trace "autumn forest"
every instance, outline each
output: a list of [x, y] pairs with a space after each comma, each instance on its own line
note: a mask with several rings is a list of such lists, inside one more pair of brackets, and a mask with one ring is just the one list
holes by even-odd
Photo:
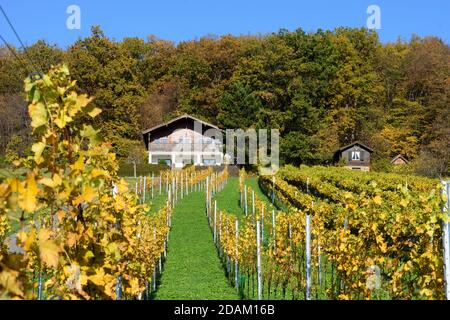
[[52, 65], [65, 61], [76, 81], [76, 90], [94, 97], [93, 104], [104, 111], [94, 119], [89, 119], [113, 145], [113, 149], [122, 160], [144, 148], [140, 131], [180, 114], [187, 113], [224, 128], [278, 128], [281, 134], [281, 163], [302, 164], [331, 164], [333, 153], [340, 147], [358, 139], [374, 149], [373, 160], [374, 170], [384, 171], [395, 170], [388, 165], [393, 156], [401, 154], [411, 161], [409, 165], [401, 169], [411, 173], [430, 176], [448, 175], [450, 168], [450, 47], [439, 38], [411, 36], [408, 41], [400, 40], [394, 43], [381, 43], [376, 33], [365, 29], [340, 28], [333, 30], [318, 30], [310, 34], [300, 29], [294, 31], [280, 30], [271, 34], [234, 36], [206, 36], [199, 39], [177, 43], [151, 36], [146, 39], [126, 38], [120, 41], [110, 38], [98, 27], [93, 27], [89, 37], [80, 39], [65, 50], [44, 41], [39, 41], [24, 49], [0, 47], [0, 165], [31, 153], [31, 127], [23, 92], [23, 79], [35, 72], [46, 73]]

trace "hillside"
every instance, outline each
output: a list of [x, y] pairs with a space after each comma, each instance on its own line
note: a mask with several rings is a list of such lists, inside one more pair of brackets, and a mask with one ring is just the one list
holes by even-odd
[[284, 163], [301, 164], [328, 164], [336, 149], [355, 140], [361, 140], [374, 149], [375, 167], [384, 170], [390, 159], [399, 153], [413, 161], [410, 169], [419, 174], [436, 176], [448, 173], [450, 154], [449, 96], [450, 52], [448, 44], [435, 37], [420, 38], [414, 35], [409, 42], [381, 43], [376, 33], [363, 29], [340, 28], [307, 33], [300, 29], [293, 31], [284, 30], [260, 36], [240, 36], [206, 37], [177, 44], [151, 36], [145, 41], [139, 38], [128, 38], [118, 41], [108, 38], [99, 27], [93, 27], [90, 37], [80, 39], [64, 50], [41, 40], [28, 47], [27, 54], [17, 48], [17, 55], [22, 62], [32, 58], [36, 67], [25, 66], [4, 47], [0, 49], [0, 155], [12, 158], [29, 153], [30, 137], [30, 125], [22, 95], [24, 78], [32, 71], [46, 72], [51, 65], [63, 61], [67, 63], [77, 84], [77, 90], [95, 97], [93, 104], [105, 111], [93, 121], [113, 144], [113, 148], [123, 160], [143, 147], [140, 131], [182, 113], [188, 113], [224, 128], [275, 128], [281, 131], [281, 158]]

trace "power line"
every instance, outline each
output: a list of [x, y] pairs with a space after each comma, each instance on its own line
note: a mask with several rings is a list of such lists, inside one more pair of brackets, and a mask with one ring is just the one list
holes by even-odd
[[[41, 75], [43, 74], [42, 70], [40, 68], [36, 68], [36, 66], [28, 53], [26, 46], [25, 46], [16, 30], [15, 29], [12, 23], [6, 14], [6, 13], [1, 5], [0, 4], [0, 9], [2, 12], [9, 25], [13, 31], [15, 35], [22, 47], [25, 53], [25, 54], [29, 61], [35, 72]], [[39, 70], [40, 72], [40, 73], [38, 72]]]
[[25, 70], [28, 74], [29, 71], [28, 66], [24, 62], [17, 54], [14, 50], [7, 42], [3, 37], [4, 36], [0, 35], [0, 39], [2, 40], [5, 45], [16, 59], [25, 69]]

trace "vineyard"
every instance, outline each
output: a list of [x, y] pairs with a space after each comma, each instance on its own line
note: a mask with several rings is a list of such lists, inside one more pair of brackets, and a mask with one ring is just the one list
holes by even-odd
[[244, 298], [323, 299], [445, 299], [444, 265], [442, 240], [443, 202], [440, 182], [424, 178], [366, 173], [357, 173], [338, 168], [304, 167], [285, 166], [274, 176], [259, 176], [259, 182], [269, 199], [256, 198], [254, 190], [245, 185], [245, 172], [241, 170], [239, 199], [245, 216], [240, 222], [236, 215], [218, 210], [219, 240], [218, 249], [222, 252], [228, 275]]
[[[192, 167], [181, 171], [164, 171], [157, 178], [153, 176], [141, 177], [130, 184], [117, 174], [118, 166], [114, 153], [110, 153], [110, 144], [101, 141], [99, 134], [93, 127], [75, 119], [94, 118], [102, 111], [89, 105], [91, 99], [72, 90], [75, 82], [71, 81], [68, 69], [64, 66], [52, 70], [41, 78], [27, 79], [25, 85], [35, 142], [32, 147], [33, 156], [15, 161], [13, 168], [2, 173], [2, 182], [0, 186], [0, 299], [144, 299], [150, 297], [156, 288], [157, 277], [161, 274], [163, 261], [166, 256], [173, 209], [179, 200], [191, 191], [200, 191], [212, 169], [196, 171]], [[149, 203], [160, 204], [158, 209], [151, 208]]]
[[135, 178], [120, 178], [115, 154], [110, 151], [110, 144], [101, 141], [99, 132], [82, 120], [95, 117], [102, 111], [90, 105], [91, 98], [76, 93], [67, 68], [62, 65], [40, 78], [27, 79], [25, 85], [34, 139], [31, 157], [15, 160], [13, 168], [0, 172], [0, 299], [255, 299], [444, 299], [449, 296], [447, 283], [450, 264], [448, 245], [448, 222], [443, 209], [448, 201], [440, 181], [419, 177], [391, 174], [354, 172], [341, 168], [284, 166], [273, 176], [250, 176], [241, 168], [238, 178], [230, 176], [227, 168], [217, 173], [210, 167], [199, 169], [192, 166], [181, 170], [167, 170]]

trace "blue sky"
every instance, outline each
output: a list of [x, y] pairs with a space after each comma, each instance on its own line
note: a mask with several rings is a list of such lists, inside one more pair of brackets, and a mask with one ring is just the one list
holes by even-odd
[[[282, 28], [293, 30], [300, 27], [306, 31], [314, 31], [319, 28], [332, 29], [338, 26], [361, 27], [366, 26], [366, 21], [369, 16], [366, 12], [368, 6], [374, 4], [381, 8], [381, 28], [378, 32], [382, 42], [394, 41], [399, 37], [408, 41], [413, 33], [423, 36], [432, 35], [442, 38], [446, 43], [450, 43], [450, 0], [429, 0], [425, 1], [411, 0], [311, 0], [307, 1], [299, 0], [258, 0], [164, 0], [158, 1], [146, 0], [111, 1], [99, 0], [37, 0], [33, 1], [9, 0], [0, 0], [0, 2], [25, 44], [29, 45], [42, 38], [63, 48], [73, 43], [77, 38], [88, 36], [92, 25], [100, 25], [106, 35], [119, 40], [127, 36], [146, 38], [150, 34], [176, 42], [197, 38], [209, 34], [221, 35], [226, 34], [236, 35], [274, 32]], [[81, 30], [69, 30], [66, 26], [66, 21], [69, 16], [66, 12], [68, 5], [79, 5], [81, 12]], [[0, 34], [9, 42], [17, 45], [18, 43], [4, 18], [0, 15]]]

